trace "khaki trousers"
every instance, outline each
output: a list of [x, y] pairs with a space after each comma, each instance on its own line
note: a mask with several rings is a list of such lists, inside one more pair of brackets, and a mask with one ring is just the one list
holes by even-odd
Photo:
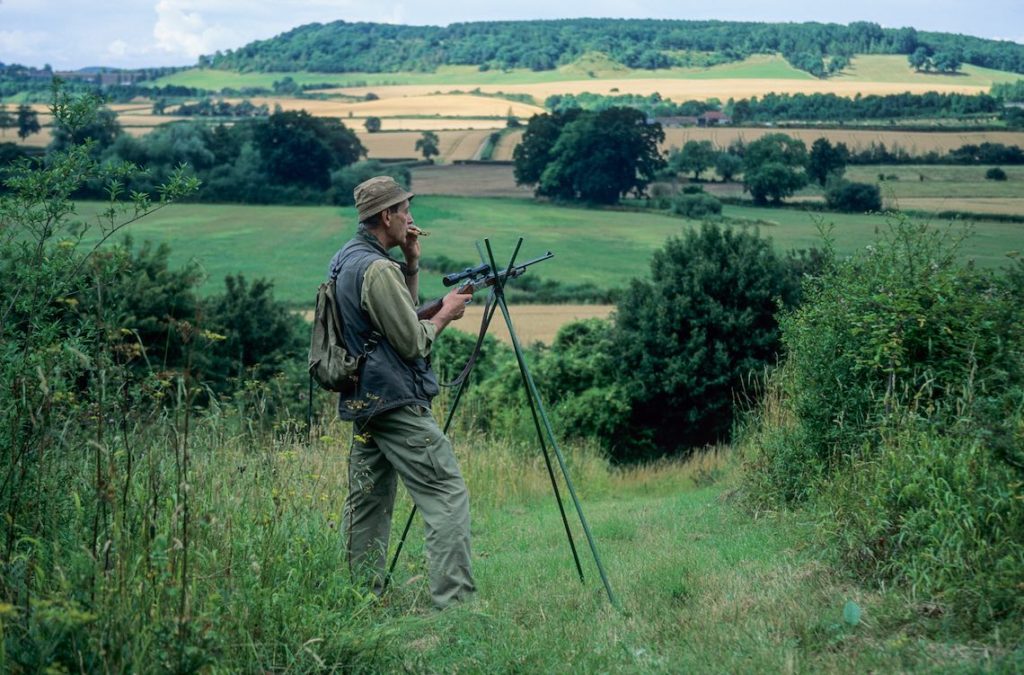
[[354, 579], [370, 582], [379, 593], [386, 574], [387, 553], [397, 481], [396, 476], [401, 478], [425, 522], [425, 542], [431, 598], [436, 607], [443, 608], [457, 601], [467, 599], [476, 591], [471, 569], [469, 495], [451, 445], [428, 410], [418, 406], [406, 406], [374, 417], [364, 424], [359, 422], [354, 425], [349, 467], [349, 493], [345, 503], [343, 523], [350, 567]]

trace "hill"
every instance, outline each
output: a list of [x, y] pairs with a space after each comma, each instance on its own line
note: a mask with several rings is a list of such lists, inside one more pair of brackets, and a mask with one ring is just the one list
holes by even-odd
[[455, 23], [445, 27], [336, 22], [301, 26], [271, 39], [253, 42], [240, 48], [200, 58], [200, 66], [242, 71], [393, 72], [409, 71], [430, 72], [447, 65], [470, 65], [482, 70], [523, 68], [546, 72], [587, 57], [606, 67], [608, 61], [630, 68], [651, 70], [675, 67], [703, 67], [740, 60], [755, 54], [781, 54], [795, 67], [820, 77], [842, 71], [852, 54], [912, 54], [923, 48], [925, 54], [950, 57], [934, 60], [941, 64], [957, 62], [1024, 74], [1024, 46], [1008, 41], [998, 41], [956, 34], [920, 32], [911, 27], [888, 29], [871, 22], [855, 22], [848, 25], [815, 23], [773, 23], [620, 19], [572, 19], [564, 20]]

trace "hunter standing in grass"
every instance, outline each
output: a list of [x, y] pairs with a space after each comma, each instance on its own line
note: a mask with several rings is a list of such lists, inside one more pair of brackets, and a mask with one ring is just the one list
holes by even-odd
[[[353, 422], [353, 441], [350, 454], [349, 490], [344, 509], [344, 530], [352, 578], [369, 582], [378, 593], [383, 587], [397, 478], [401, 478], [425, 521], [430, 593], [435, 606], [442, 609], [475, 593], [470, 556], [470, 524], [468, 491], [450, 443], [431, 414], [431, 399], [439, 392], [437, 380], [427, 360], [435, 338], [449, 323], [462, 317], [471, 296], [454, 291], [445, 296], [441, 309], [431, 319], [421, 320], [416, 316], [421, 230], [415, 226], [409, 204], [413, 196], [392, 178], [381, 175], [361, 183], [353, 190], [360, 225], [357, 234], [332, 258], [329, 274], [337, 273], [336, 294], [343, 321], [344, 340], [352, 352], [367, 353], [356, 391], [339, 399], [339, 417]], [[403, 251], [404, 264], [388, 256], [388, 251], [397, 246]]]

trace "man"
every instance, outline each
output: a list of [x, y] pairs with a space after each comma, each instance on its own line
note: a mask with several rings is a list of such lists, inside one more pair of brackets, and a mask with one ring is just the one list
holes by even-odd
[[[439, 392], [436, 378], [427, 360], [435, 338], [451, 321], [461, 318], [472, 295], [452, 291], [444, 297], [441, 309], [429, 321], [416, 318], [421, 230], [415, 226], [409, 203], [414, 195], [388, 176], [378, 176], [358, 185], [353, 191], [360, 224], [357, 234], [332, 259], [329, 274], [337, 274], [336, 295], [343, 322], [344, 339], [351, 351], [367, 354], [355, 393], [339, 398], [339, 416], [353, 422], [353, 441], [350, 454], [349, 493], [345, 503], [344, 526], [350, 568], [355, 579], [371, 579], [376, 592], [382, 589], [397, 477], [402, 479], [425, 522], [429, 585], [433, 604], [441, 609], [468, 598], [476, 591], [471, 570], [468, 492], [450, 443], [431, 414], [430, 401]], [[403, 252], [404, 264], [388, 256], [388, 251], [397, 246]]]

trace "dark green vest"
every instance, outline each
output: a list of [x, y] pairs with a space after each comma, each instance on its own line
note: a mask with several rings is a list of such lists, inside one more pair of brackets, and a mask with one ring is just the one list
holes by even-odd
[[[356, 391], [350, 396], [340, 395], [338, 408], [339, 416], [345, 420], [365, 419], [395, 408], [413, 404], [430, 408], [430, 401], [439, 391], [437, 380], [427, 361], [421, 357], [407, 362], [396, 352], [385, 335], [367, 355]], [[372, 235], [360, 232], [335, 255], [330, 264], [329, 275], [337, 269], [336, 295], [343, 322], [343, 333], [346, 346], [351, 352], [360, 353], [375, 329], [367, 312], [362, 309], [361, 302], [364, 275], [370, 264], [379, 259], [392, 259]]]

